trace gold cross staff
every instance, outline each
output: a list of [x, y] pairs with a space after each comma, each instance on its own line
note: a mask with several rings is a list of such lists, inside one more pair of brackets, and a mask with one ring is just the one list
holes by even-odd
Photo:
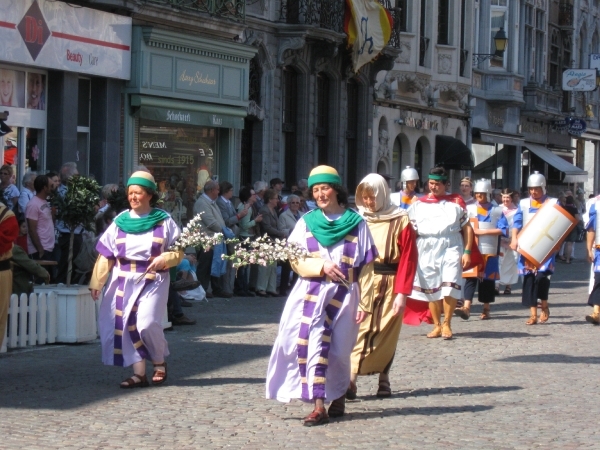
[[549, 234], [549, 230], [550, 230], [557, 220], [557, 217], [555, 217], [542, 231], [535, 242], [532, 244], [531, 249], [533, 249], [541, 240], [544, 236], [548, 237], [550, 240], [554, 241], [555, 239]]

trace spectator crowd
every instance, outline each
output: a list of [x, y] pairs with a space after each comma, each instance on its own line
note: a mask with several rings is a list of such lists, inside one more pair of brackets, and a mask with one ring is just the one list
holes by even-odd
[[[19, 226], [19, 235], [15, 242], [16, 251], [13, 256], [13, 293], [31, 293], [35, 283], [66, 283], [71, 230], [58, 218], [57, 209], [52, 200], [56, 196], [65, 196], [69, 178], [79, 174], [76, 163], [67, 161], [58, 171], [41, 174], [31, 171], [24, 175], [18, 189], [13, 165], [3, 165], [0, 169], [0, 199], [16, 216]], [[316, 206], [309, 196], [307, 179], [303, 179], [284, 192], [285, 182], [278, 177], [267, 183], [259, 180], [250, 186], [242, 186], [236, 194], [233, 184], [228, 181], [207, 181], [193, 203], [193, 215], [200, 213], [203, 229], [208, 234], [222, 233], [227, 237], [247, 241], [266, 235], [273, 238], [287, 238], [302, 215]], [[231, 262], [225, 262], [221, 257], [224, 253], [231, 254], [234, 250], [232, 243], [210, 248], [187, 249], [184, 259], [172, 272], [173, 287], [169, 292], [169, 316], [173, 325], [190, 325], [196, 322], [184, 316], [182, 307], [191, 306], [192, 302], [214, 297], [229, 298], [234, 296], [253, 297], [274, 297], [287, 296], [297, 277], [288, 262], [264, 266], [252, 265], [234, 269]], [[96, 245], [102, 234], [118, 214], [128, 207], [125, 192], [114, 184], [108, 184], [102, 187], [93, 229], [87, 231], [80, 225], [74, 230], [72, 283], [85, 284], [89, 281], [97, 256]], [[167, 200], [161, 197], [157, 206], [171, 212], [180, 227], [184, 226], [181, 216], [172, 212]]]

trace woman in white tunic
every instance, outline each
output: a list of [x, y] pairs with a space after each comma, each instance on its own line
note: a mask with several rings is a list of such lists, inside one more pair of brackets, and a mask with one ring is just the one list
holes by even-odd
[[511, 189], [506, 188], [502, 190], [502, 211], [508, 223], [509, 227], [506, 237], [501, 237], [501, 248], [502, 252], [500, 258], [500, 277], [499, 284], [505, 286], [503, 293], [506, 295], [511, 294], [511, 285], [517, 283], [519, 276], [517, 263], [518, 259], [518, 253], [510, 248], [514, 216], [518, 209], [513, 200], [515, 192]]
[[[434, 329], [426, 337], [452, 339], [451, 320], [457, 301], [461, 297], [462, 283], [462, 269], [470, 266], [470, 254], [473, 241], [473, 234], [467, 213], [456, 201], [455, 196], [445, 195], [446, 171], [439, 166], [430, 170], [428, 185], [430, 193], [411, 206], [408, 210], [409, 217], [417, 233], [418, 263], [411, 299], [428, 302], [434, 325]], [[445, 318], [443, 325], [441, 321], [442, 306]]]
[[[345, 404], [344, 396], [350, 381], [350, 355], [357, 337], [358, 326], [372, 310], [373, 262], [378, 253], [367, 225], [357, 213], [344, 207], [348, 200], [336, 169], [326, 166], [319, 166], [312, 170], [308, 180], [309, 188], [319, 207], [300, 218], [288, 240], [300, 245], [309, 253], [309, 257], [291, 262], [293, 270], [301, 276], [288, 297], [280, 323], [279, 332], [270, 357], [266, 383], [266, 398], [287, 402], [293, 399], [314, 403], [314, 411], [303, 419], [305, 427], [326, 424], [330, 417], [343, 416]], [[324, 402], [332, 402], [329, 411], [325, 411]]]
[[121, 383], [121, 388], [145, 387], [149, 385], [146, 375], [146, 359], [154, 363], [153, 384], [162, 384], [167, 378], [165, 357], [169, 355], [167, 343], [163, 333], [162, 322], [167, 303], [170, 279], [168, 268], [174, 267], [182, 260], [183, 252], [172, 252], [166, 251], [179, 237], [179, 227], [166, 212], [152, 207], [158, 198], [155, 181], [151, 174], [140, 171], [133, 173], [128, 182], [128, 199], [132, 209], [119, 214], [101, 237], [96, 248], [99, 254], [89, 287], [93, 298], [97, 301], [100, 292], [108, 281], [100, 308], [99, 323], [103, 363], [107, 365], [126, 366], [133, 365], [133, 376]]

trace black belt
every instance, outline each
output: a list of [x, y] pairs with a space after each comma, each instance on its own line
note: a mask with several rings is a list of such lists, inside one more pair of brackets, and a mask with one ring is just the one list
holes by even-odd
[[374, 266], [374, 272], [375, 274], [384, 275], [396, 275], [398, 270], [399, 264], [387, 263], [375, 263]]
[[1, 261], [0, 262], [0, 272], [2, 271], [6, 271], [11, 269], [11, 264], [10, 259], [5, 260]]

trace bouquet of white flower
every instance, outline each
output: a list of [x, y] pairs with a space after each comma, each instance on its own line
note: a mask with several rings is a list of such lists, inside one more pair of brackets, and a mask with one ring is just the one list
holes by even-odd
[[308, 256], [308, 252], [298, 244], [293, 242], [288, 242], [284, 239], [271, 239], [266, 234], [253, 241], [248, 239], [241, 241], [236, 244], [234, 253], [231, 255], [223, 255], [222, 257], [233, 262], [233, 267], [238, 268], [245, 265], [252, 264], [256, 264], [266, 266], [277, 261], [281, 261], [303, 259]]
[[[183, 251], [189, 247], [202, 247], [206, 250], [222, 242], [229, 243], [235, 243], [240, 242], [236, 239], [231, 239], [225, 240], [222, 233], [215, 233], [214, 235], [210, 236], [203, 231], [201, 220], [201, 213], [199, 213], [188, 222], [187, 226], [183, 228], [182, 232], [177, 240], [169, 247], [167, 251]], [[136, 285], [143, 279], [147, 272], [147, 271], [140, 275], [136, 281]]]
[[[183, 228], [182, 232], [177, 240], [169, 247], [168, 251], [182, 251], [189, 247], [202, 247], [206, 249], [224, 241], [224, 237], [222, 233], [215, 233], [214, 235], [210, 236], [203, 231], [201, 220], [201, 213], [199, 213], [188, 222], [187, 226]], [[227, 240], [226, 243], [237, 242], [237, 240]]]

